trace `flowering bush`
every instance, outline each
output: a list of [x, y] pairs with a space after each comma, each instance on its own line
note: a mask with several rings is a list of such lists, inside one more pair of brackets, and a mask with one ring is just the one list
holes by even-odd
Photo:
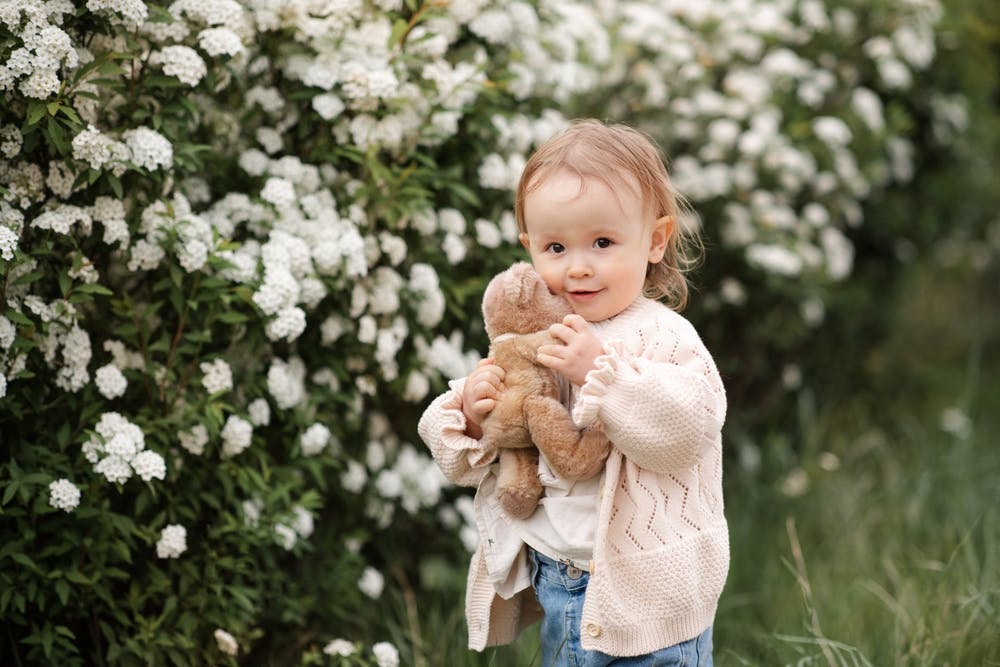
[[[380, 636], [378, 606], [395, 551], [418, 540], [427, 553], [456, 547], [439, 526], [453, 528], [471, 547], [467, 498], [446, 492], [442, 477], [414, 437], [416, 417], [431, 395], [475, 365], [485, 341], [478, 323], [479, 297], [488, 277], [519, 256], [510, 196], [532, 146], [587, 109], [639, 122], [668, 148], [677, 184], [693, 203], [712, 245], [704, 279], [704, 331], [733, 374], [756, 380], [776, 374], [757, 365], [770, 349], [792, 350], [824, 321], [827, 290], [852, 272], [851, 230], [862, 227], [865, 199], [912, 173], [909, 127], [914, 77], [933, 62], [934, 4], [888, 0], [870, 10], [812, 2], [687, 3], [670, 0], [616, 3], [376, 0], [216, 1], [0, 1], [0, 268], [3, 296], [0, 314], [0, 469], [0, 616], [11, 640], [0, 652], [27, 662], [201, 664], [334, 659], [396, 665], [399, 650]], [[945, 134], [961, 128], [961, 101], [920, 91]], [[745, 363], [732, 338], [763, 347]]]

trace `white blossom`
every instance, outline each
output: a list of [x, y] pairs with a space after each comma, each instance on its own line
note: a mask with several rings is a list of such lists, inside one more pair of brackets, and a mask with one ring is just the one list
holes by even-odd
[[223, 358], [218, 358], [212, 361], [199, 363], [199, 367], [203, 374], [201, 384], [210, 394], [232, 390], [233, 386], [232, 372], [229, 364]]
[[7, 350], [11, 347], [16, 337], [16, 328], [7, 317], [0, 315], [0, 349]]
[[173, 558], [177, 558], [187, 550], [187, 544], [186, 542], [187, 532], [184, 526], [177, 524], [169, 524], [161, 530], [161, 535], [156, 545], [157, 556], [161, 559]]
[[49, 484], [49, 503], [53, 508], [63, 510], [68, 513], [72, 512], [79, 504], [81, 495], [80, 489], [66, 478], [61, 478], [54, 481]]
[[214, 632], [214, 637], [221, 652], [227, 655], [236, 656], [239, 650], [239, 645], [233, 636], [223, 629], [217, 628]]
[[270, 407], [266, 399], [262, 398], [257, 398], [250, 403], [247, 407], [248, 415], [251, 423], [256, 426], [265, 426], [269, 424], [271, 416]]
[[398, 651], [394, 645], [388, 642], [376, 642], [372, 647], [372, 649], [378, 667], [398, 667], [400, 663]]
[[286, 550], [290, 550], [294, 547], [298, 540], [298, 535], [292, 527], [283, 523], [276, 523], [274, 527], [275, 536], [279, 544]]
[[188, 431], [178, 431], [177, 436], [181, 447], [193, 454], [199, 456], [204, 452], [204, 448], [209, 440], [209, 435], [206, 426], [202, 424], [197, 424]]
[[97, 369], [95, 373], [95, 383], [99, 391], [105, 398], [111, 399], [123, 396], [127, 388], [127, 380], [121, 370], [113, 364], [107, 364]]
[[272, 362], [267, 375], [267, 382], [268, 390], [278, 407], [282, 409], [288, 409], [300, 404], [305, 400], [306, 396], [304, 381], [305, 375], [305, 368], [300, 358], [293, 358], [287, 361], [275, 358]]
[[358, 584], [358, 588], [367, 596], [373, 599], [377, 599], [381, 596], [384, 586], [384, 577], [379, 571], [369, 565], [364, 570]]
[[301, 435], [300, 441], [302, 454], [305, 456], [314, 456], [322, 452], [327, 446], [330, 440], [331, 432], [324, 424], [314, 423]]
[[346, 470], [341, 475], [341, 486], [348, 491], [356, 494], [361, 492], [367, 482], [368, 478], [367, 472], [364, 465], [357, 461], [352, 460], [348, 461]]
[[162, 480], [165, 478], [166, 471], [165, 462], [162, 456], [155, 452], [148, 450], [144, 450], [135, 455], [131, 460], [130, 463], [136, 474], [145, 481], [149, 481], [155, 478]]
[[131, 156], [131, 161], [138, 166], [151, 171], [160, 168], [169, 169], [173, 162], [173, 148], [169, 141], [160, 133], [150, 128], [140, 127], [125, 132], [122, 136]]
[[234, 56], [243, 51], [244, 47], [239, 35], [227, 28], [222, 27], [220, 28], [209, 28], [204, 30], [199, 33], [198, 38], [199, 44], [203, 50], [211, 56], [218, 56], [223, 55]]
[[322, 650], [325, 655], [347, 657], [353, 655], [357, 649], [353, 643], [345, 639], [339, 638], [327, 643]]
[[196, 86], [207, 73], [207, 68], [205, 62], [197, 52], [190, 47], [182, 45], [171, 45], [153, 53], [149, 59], [151, 63], [161, 65], [164, 73], [168, 76], [172, 76], [191, 87]]
[[221, 456], [225, 459], [231, 458], [239, 454], [252, 444], [253, 425], [246, 420], [236, 415], [230, 415], [227, 420], [221, 432], [221, 436], [223, 441]]
[[310, 537], [314, 531], [314, 518], [312, 513], [305, 508], [299, 505], [295, 505], [292, 509], [293, 516], [292, 527], [300, 538], [306, 539]]

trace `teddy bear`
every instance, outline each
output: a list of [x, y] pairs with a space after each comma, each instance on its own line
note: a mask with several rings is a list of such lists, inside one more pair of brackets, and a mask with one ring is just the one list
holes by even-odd
[[528, 262], [518, 262], [491, 279], [484, 293], [482, 306], [485, 328], [490, 341], [490, 357], [505, 371], [504, 388], [495, 406], [481, 424], [484, 444], [498, 447], [499, 463], [496, 496], [503, 509], [514, 518], [525, 518], [534, 512], [543, 490], [538, 475], [538, 451], [542, 452], [554, 473], [567, 480], [585, 479], [600, 471], [610, 450], [610, 443], [600, 426], [578, 430], [565, 406], [561, 403], [557, 372], [536, 362], [536, 357], [539, 346], [559, 342], [547, 332], [550, 325], [561, 321], [573, 311], [567, 300], [550, 292], [540, 276]]

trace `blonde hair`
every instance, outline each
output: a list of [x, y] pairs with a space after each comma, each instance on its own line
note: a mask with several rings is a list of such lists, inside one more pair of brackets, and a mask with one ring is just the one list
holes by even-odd
[[568, 171], [577, 175], [584, 181], [591, 178], [598, 179], [620, 197], [623, 190], [640, 196], [645, 210], [652, 213], [651, 222], [666, 216], [670, 219], [667, 246], [662, 261], [648, 265], [643, 293], [646, 297], [664, 300], [673, 310], [682, 310], [687, 303], [688, 283], [685, 275], [698, 261], [702, 247], [697, 233], [683, 228], [679, 222], [680, 213], [687, 210], [687, 203], [674, 190], [665, 165], [665, 156], [654, 140], [644, 133], [623, 124], [605, 124], [595, 119], [575, 120], [570, 126], [541, 145], [526, 163], [518, 185], [515, 202], [515, 214], [519, 232], [526, 233], [524, 212], [525, 198], [550, 176], [559, 171]]

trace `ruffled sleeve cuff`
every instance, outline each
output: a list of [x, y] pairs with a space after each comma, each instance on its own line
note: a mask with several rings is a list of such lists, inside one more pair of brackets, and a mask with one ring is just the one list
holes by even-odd
[[598, 420], [601, 404], [609, 388], [613, 382], [619, 370], [626, 363], [622, 354], [623, 344], [619, 339], [604, 343], [604, 353], [595, 359], [595, 368], [588, 372], [578, 394], [572, 410], [572, 417], [577, 428], [585, 428], [593, 426]]
[[497, 453], [496, 448], [486, 446], [479, 440], [469, 437], [466, 433], [467, 421], [461, 406], [461, 386], [458, 381], [453, 381], [449, 384], [451, 390], [440, 406], [438, 427], [441, 434], [441, 444], [452, 451], [466, 456], [469, 467], [477, 468], [489, 465], [496, 457]]

